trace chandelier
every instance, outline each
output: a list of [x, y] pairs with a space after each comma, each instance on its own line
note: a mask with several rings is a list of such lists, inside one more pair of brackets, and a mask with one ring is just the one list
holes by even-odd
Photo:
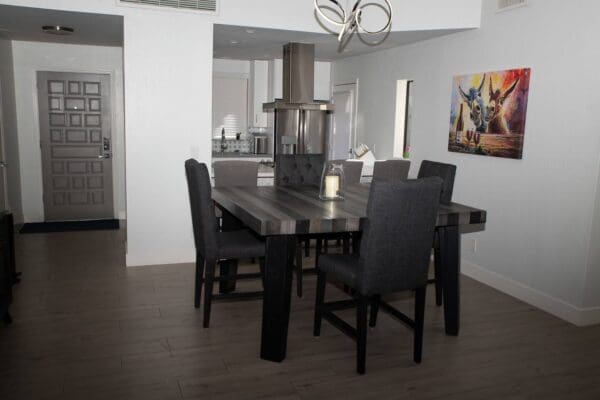
[[[349, 13], [341, 6], [339, 2], [335, 0], [331, 0], [327, 3], [323, 3], [323, 0], [314, 0], [314, 6], [316, 11], [320, 17], [331, 24], [340, 28], [338, 35], [338, 41], [342, 42], [355, 31], [359, 33], [378, 34], [388, 30], [391, 26], [392, 14], [392, 7], [389, 0], [383, 0], [386, 5], [373, 2], [373, 0], [367, 0], [370, 2], [361, 4], [363, 0], [357, 0]], [[387, 21], [381, 29], [377, 30], [369, 30], [364, 27], [362, 23], [362, 13], [368, 6], [381, 8], [387, 16]], [[329, 12], [330, 16], [326, 15], [325, 11]]]

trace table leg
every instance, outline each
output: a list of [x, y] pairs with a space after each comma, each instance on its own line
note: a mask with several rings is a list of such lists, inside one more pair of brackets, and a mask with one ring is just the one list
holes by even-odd
[[[236, 281], [235, 276], [237, 275], [238, 265], [238, 260], [227, 260], [219, 263], [220, 273], [219, 271], [220, 276], [229, 276], [230, 278], [226, 281], [219, 281], [219, 293], [230, 293], [235, 291], [236, 287]], [[239, 220], [226, 210], [222, 209], [222, 231], [229, 231], [241, 229], [243, 225]]]
[[442, 276], [444, 316], [445, 320], [445, 330], [447, 335], [457, 336], [459, 332], [460, 322], [460, 235], [458, 226], [447, 226], [438, 228]]
[[286, 358], [287, 337], [290, 311], [292, 279], [296, 242], [296, 236], [270, 236], [266, 238], [266, 250], [264, 280], [263, 315], [262, 320], [261, 354], [261, 358], [270, 361], [281, 362]]

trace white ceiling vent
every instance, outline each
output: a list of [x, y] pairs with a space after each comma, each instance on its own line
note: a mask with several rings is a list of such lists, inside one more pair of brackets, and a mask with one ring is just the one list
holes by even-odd
[[518, 7], [524, 6], [527, 4], [527, 0], [497, 0], [497, 6], [496, 11], [499, 12], [511, 10]]
[[214, 12], [216, 11], [217, 4], [217, 0], [119, 0], [123, 3], [151, 6], [165, 7], [183, 9], [196, 10]]

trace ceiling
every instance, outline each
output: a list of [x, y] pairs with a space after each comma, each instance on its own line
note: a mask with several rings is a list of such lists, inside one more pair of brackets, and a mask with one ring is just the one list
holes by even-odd
[[[285, 43], [292, 42], [315, 43], [315, 56], [317, 60], [330, 61], [369, 53], [406, 44], [412, 43], [461, 31], [456, 29], [452, 30], [439, 30], [390, 32], [383, 42], [377, 45], [369, 45], [363, 42], [355, 33], [343, 49], [339, 49], [339, 45], [335, 34], [327, 33], [317, 33], [281, 30], [214, 24], [214, 58], [224, 58], [246, 60], [282, 58], [282, 48]], [[364, 37], [365, 40], [372, 40], [372, 37]], [[378, 41], [382, 37], [376, 37]]]
[[[0, 37], [12, 40], [49, 42], [92, 45], [113, 46], [121, 47], [123, 43], [123, 16], [73, 12], [4, 5], [0, 5]], [[62, 36], [43, 33], [41, 27], [45, 25], [59, 25], [74, 28], [74, 33], [68, 36]]]

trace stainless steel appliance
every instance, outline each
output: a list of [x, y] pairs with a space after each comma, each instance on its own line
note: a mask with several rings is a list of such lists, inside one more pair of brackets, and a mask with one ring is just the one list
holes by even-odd
[[254, 154], [268, 154], [269, 150], [268, 143], [269, 141], [267, 136], [255, 136], [254, 139]]
[[279, 154], [327, 154], [327, 146], [330, 124], [330, 115], [334, 110], [334, 106], [328, 102], [314, 100], [314, 44], [294, 43], [288, 43], [283, 50], [283, 99], [263, 104], [263, 110], [267, 112], [274, 112], [274, 158]]

